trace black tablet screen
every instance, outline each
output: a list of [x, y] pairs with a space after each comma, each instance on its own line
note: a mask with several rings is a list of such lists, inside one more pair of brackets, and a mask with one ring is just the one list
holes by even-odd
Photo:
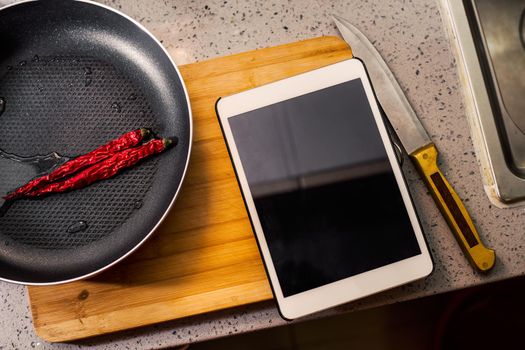
[[360, 78], [235, 116], [228, 119], [259, 217], [284, 296], [289, 296], [420, 254], [420, 250]]

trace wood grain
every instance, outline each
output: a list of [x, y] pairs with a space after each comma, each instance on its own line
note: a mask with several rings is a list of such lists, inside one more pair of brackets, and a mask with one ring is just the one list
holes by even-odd
[[194, 142], [188, 173], [179, 197], [168, 216], [159, 229], [136, 253], [115, 267], [91, 279], [57, 286], [28, 288], [35, 329], [40, 338], [53, 342], [73, 340], [270, 299], [272, 295], [226, 147], [214, 109], [215, 102], [218, 98], [353, 57], [349, 48], [341, 39], [334, 37], [322, 37], [304, 41], [181, 66], [180, 70], [188, 89], [194, 119]]

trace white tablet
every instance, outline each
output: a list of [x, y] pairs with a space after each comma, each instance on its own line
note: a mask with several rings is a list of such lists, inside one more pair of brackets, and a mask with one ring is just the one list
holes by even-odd
[[281, 315], [287, 319], [293, 319], [416, 280], [431, 273], [433, 264], [407, 187], [363, 64], [356, 58], [220, 99], [217, 104], [217, 111], [261, 253]]

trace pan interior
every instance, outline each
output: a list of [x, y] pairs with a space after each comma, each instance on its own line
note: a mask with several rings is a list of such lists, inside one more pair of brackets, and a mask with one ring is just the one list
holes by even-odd
[[[123, 256], [146, 237], [165, 213], [180, 186], [188, 155], [191, 130], [187, 102], [179, 75], [164, 52], [152, 38], [132, 22], [112, 11], [89, 3], [65, 1], [24, 3], [0, 11], [0, 41], [3, 47], [0, 53], [0, 96], [5, 100], [5, 108], [0, 117], [0, 148], [4, 153], [25, 157], [56, 153], [67, 158], [86, 153], [127, 132], [142, 127], [149, 127], [161, 136], [176, 136], [180, 139], [177, 147], [143, 162], [112, 179], [99, 182], [80, 190], [36, 200], [18, 200], [0, 218], [0, 278], [31, 283], [50, 283], [76, 278], [98, 270]], [[0, 156], [0, 190], [2, 195], [34, 177], [39, 170], [34, 163], [14, 161]]]

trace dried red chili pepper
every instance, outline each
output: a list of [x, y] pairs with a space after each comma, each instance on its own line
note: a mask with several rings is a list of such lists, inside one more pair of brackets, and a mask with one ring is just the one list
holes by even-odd
[[129, 148], [114, 154], [110, 157], [79, 172], [65, 180], [49, 184], [30, 192], [24, 194], [23, 197], [27, 198], [31, 198], [43, 196], [47, 194], [59, 193], [82, 188], [91, 184], [97, 181], [107, 179], [112, 177], [122, 170], [132, 166], [145, 158], [163, 151], [173, 142], [169, 139], [155, 139], [143, 145], [133, 148]]
[[142, 128], [127, 133], [116, 139], [84, 155], [82, 155], [67, 162], [55, 170], [48, 174], [32, 180], [11, 193], [4, 197], [5, 200], [11, 200], [21, 197], [25, 194], [35, 190], [55, 181], [61, 179], [85, 168], [101, 161], [120, 151], [133, 147], [141, 143], [146, 136], [151, 132], [146, 128]]

